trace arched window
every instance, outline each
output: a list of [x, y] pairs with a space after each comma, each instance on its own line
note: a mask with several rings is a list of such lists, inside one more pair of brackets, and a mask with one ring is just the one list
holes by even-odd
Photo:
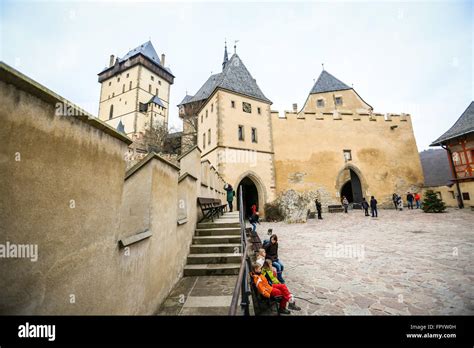
[[113, 103], [110, 107], [109, 115], [109, 119], [112, 119], [113, 115]]

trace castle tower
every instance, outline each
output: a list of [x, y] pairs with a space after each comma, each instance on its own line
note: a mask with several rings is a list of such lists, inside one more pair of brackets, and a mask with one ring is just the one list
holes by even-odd
[[[179, 105], [180, 115], [184, 120], [188, 117], [194, 117], [195, 123], [197, 143], [202, 152], [202, 161], [208, 161], [216, 168], [226, 182], [232, 185], [237, 195], [239, 185], [243, 186], [243, 203], [247, 213], [254, 203], [263, 214], [263, 204], [274, 199], [275, 184], [273, 158], [273, 145], [271, 125], [271, 101], [264, 95], [236, 52], [229, 58], [225, 47], [222, 72], [211, 75], [194, 96], [187, 95]], [[191, 134], [187, 129], [185, 122], [183, 126], [184, 133]]]
[[165, 67], [165, 54], [159, 58], [151, 42], [149, 41], [128, 52], [123, 58], [111, 56], [109, 66], [98, 74], [98, 80], [101, 84], [101, 89], [99, 107], [99, 118], [133, 138], [143, 132], [146, 125], [158, 121], [168, 124], [170, 87], [174, 80], [174, 76], [169, 68]]

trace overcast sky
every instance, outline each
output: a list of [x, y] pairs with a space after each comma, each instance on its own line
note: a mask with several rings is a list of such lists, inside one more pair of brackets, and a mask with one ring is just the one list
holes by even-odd
[[286, 1], [234, 2], [225, 1], [201, 2], [121, 2], [7, 1], [1, 0], [1, 60], [97, 116], [100, 86], [96, 76], [108, 63], [110, 54], [122, 56], [129, 50], [150, 39], [159, 55], [166, 53], [166, 62], [176, 77], [171, 89], [170, 124], [181, 127], [176, 106], [187, 92], [193, 95], [211, 74], [221, 71], [225, 37], [232, 53], [234, 40], [238, 40], [237, 52], [266, 96], [273, 101], [272, 110], [290, 110], [293, 102], [301, 107], [324, 64], [326, 70], [356, 90], [378, 112], [411, 113], [418, 146], [420, 152], [451, 126], [474, 98], [473, 79], [474, 64], [473, 49], [474, 15], [472, 1], [403, 2], [290, 2]]

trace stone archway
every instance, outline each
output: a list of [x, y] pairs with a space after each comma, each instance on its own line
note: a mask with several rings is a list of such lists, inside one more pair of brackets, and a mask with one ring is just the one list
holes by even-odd
[[336, 185], [335, 187], [342, 200], [342, 196], [346, 196], [346, 197], [350, 203], [360, 203], [365, 196], [368, 188], [366, 181], [360, 170], [355, 166], [351, 164], [346, 164], [339, 172], [336, 179]]
[[236, 190], [236, 196], [237, 205], [236, 209], [239, 210], [239, 191], [240, 185], [242, 185], [243, 192], [243, 197], [244, 209], [246, 213], [246, 217], [248, 215], [252, 204], [257, 204], [257, 209], [263, 217], [264, 212], [263, 210], [267, 195], [265, 187], [259, 177], [252, 171], [248, 171], [239, 176], [235, 186]]

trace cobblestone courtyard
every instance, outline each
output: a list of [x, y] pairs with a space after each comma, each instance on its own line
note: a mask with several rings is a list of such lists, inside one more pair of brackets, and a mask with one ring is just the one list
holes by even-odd
[[256, 227], [262, 241], [269, 238], [267, 229], [272, 228], [279, 238], [279, 256], [285, 266], [284, 277], [291, 292], [298, 297], [297, 302], [302, 308], [301, 315], [425, 315], [474, 314], [474, 212], [466, 209], [458, 210], [451, 209], [445, 214], [426, 214], [419, 210], [407, 211], [379, 210], [379, 218], [365, 217], [361, 211], [351, 211], [347, 214], [339, 213], [323, 214], [323, 220], [311, 219], [305, 224], [268, 223], [264, 222]]

